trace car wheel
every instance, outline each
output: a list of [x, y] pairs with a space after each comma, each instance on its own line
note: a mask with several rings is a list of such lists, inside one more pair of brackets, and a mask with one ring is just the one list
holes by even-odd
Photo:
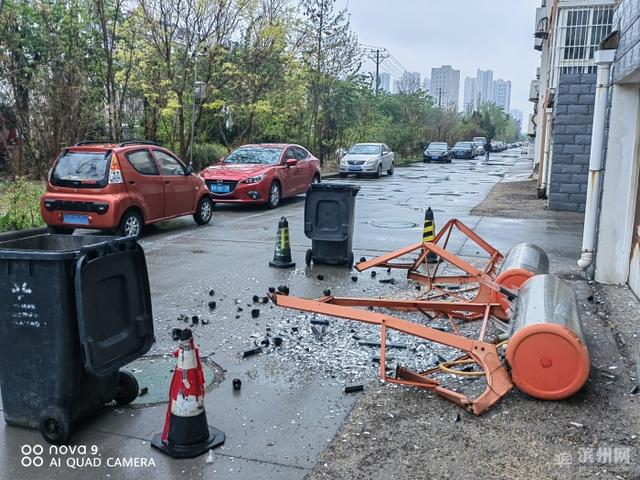
[[377, 170], [375, 174], [376, 179], [377, 178], [380, 178], [382, 174], [382, 166], [379, 162]]
[[197, 209], [193, 216], [195, 221], [199, 225], [204, 225], [209, 223], [212, 217], [213, 207], [213, 203], [210, 198], [206, 196], [200, 199]]
[[266, 203], [267, 207], [272, 209], [276, 208], [279, 204], [281, 199], [281, 188], [280, 184], [276, 181], [271, 183], [269, 190], [269, 194], [268, 199]]
[[48, 233], [53, 234], [69, 235], [73, 234], [74, 230], [74, 228], [66, 227], [52, 226], [48, 226], [47, 229]]
[[142, 232], [143, 222], [140, 214], [133, 210], [130, 210], [125, 213], [121, 219], [117, 232], [118, 236], [123, 237], [128, 237], [139, 238]]
[[340, 178], [345, 178], [347, 177], [347, 173], [340, 172], [339, 175]]
[[393, 175], [395, 166], [394, 162], [392, 162], [389, 169], [387, 170], [387, 174], [389, 175]]

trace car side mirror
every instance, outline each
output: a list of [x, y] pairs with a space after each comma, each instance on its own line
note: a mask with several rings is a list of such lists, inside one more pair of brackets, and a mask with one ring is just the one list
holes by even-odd
[[193, 174], [193, 169], [191, 165], [188, 165], [185, 170], [185, 176], [187, 176]]
[[292, 167], [297, 165], [298, 161], [297, 159], [287, 159], [285, 162], [286, 166], [288, 167]]

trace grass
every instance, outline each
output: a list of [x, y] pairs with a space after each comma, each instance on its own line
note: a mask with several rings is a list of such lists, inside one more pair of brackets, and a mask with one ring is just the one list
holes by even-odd
[[19, 230], [41, 226], [44, 224], [41, 217], [39, 205], [40, 196], [45, 192], [45, 184], [41, 181], [30, 181], [23, 179], [16, 179], [14, 180], [0, 180], [0, 231], [4, 231]]

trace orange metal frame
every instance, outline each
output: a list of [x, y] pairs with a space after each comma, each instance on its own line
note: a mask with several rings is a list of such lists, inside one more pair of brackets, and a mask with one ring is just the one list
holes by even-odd
[[[390, 300], [382, 299], [323, 297], [317, 300], [311, 300], [279, 294], [270, 294], [272, 301], [282, 307], [328, 315], [381, 326], [380, 376], [382, 380], [392, 383], [411, 385], [433, 391], [454, 403], [477, 415], [482, 413], [510, 391], [513, 386], [509, 374], [499, 358], [496, 345], [484, 340], [489, 319], [503, 311], [502, 305], [495, 302], [481, 303], [438, 302], [423, 300]], [[444, 387], [429, 375], [439, 371], [438, 367], [422, 372], [417, 372], [398, 366], [395, 377], [387, 375], [386, 363], [387, 333], [389, 329], [435, 342], [466, 352], [459, 359], [472, 359], [481, 367], [485, 374], [487, 386], [484, 392], [474, 399]], [[419, 311], [433, 319], [429, 312], [445, 316], [451, 321], [455, 334], [445, 332], [423, 325], [411, 322], [392, 316], [355, 308], [354, 307], [383, 307], [391, 310], [408, 311]], [[483, 319], [478, 340], [463, 337], [453, 319], [469, 320]], [[433, 251], [440, 255], [445, 251], [439, 249]]]
[[[464, 302], [479, 303], [500, 303], [503, 310], [496, 315], [503, 319], [509, 318], [506, 311], [509, 306], [508, 301], [516, 297], [516, 292], [495, 282], [499, 266], [504, 258], [502, 254], [462, 222], [456, 219], [450, 219], [436, 235], [433, 242], [421, 242], [375, 258], [367, 261], [358, 263], [355, 267], [359, 272], [376, 267], [407, 269], [407, 278], [428, 285], [427, 293], [441, 291], [438, 295], [428, 297], [432, 299], [448, 296]], [[483, 269], [479, 269], [446, 250], [454, 228], [462, 233], [488, 254], [489, 260]], [[447, 262], [466, 273], [463, 275], [438, 275], [438, 271], [442, 262]], [[416, 252], [419, 257], [412, 263], [401, 263], [392, 261], [411, 254]], [[468, 288], [457, 293], [443, 288], [442, 285], [470, 285]], [[438, 261], [432, 269], [426, 259], [430, 251], [437, 255]], [[471, 300], [464, 298], [458, 294], [472, 291], [476, 291], [475, 297]], [[420, 271], [421, 266], [425, 269], [426, 273]]]

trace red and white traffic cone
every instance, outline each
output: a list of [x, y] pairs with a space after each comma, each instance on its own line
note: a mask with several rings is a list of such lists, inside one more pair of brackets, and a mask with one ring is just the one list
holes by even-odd
[[204, 373], [197, 349], [190, 329], [185, 329], [181, 331], [179, 348], [174, 354], [177, 358], [177, 363], [171, 383], [169, 393], [170, 397], [163, 431], [154, 436], [151, 445], [174, 458], [193, 458], [221, 445], [225, 442], [225, 433], [208, 425], [204, 405], [205, 386]]

